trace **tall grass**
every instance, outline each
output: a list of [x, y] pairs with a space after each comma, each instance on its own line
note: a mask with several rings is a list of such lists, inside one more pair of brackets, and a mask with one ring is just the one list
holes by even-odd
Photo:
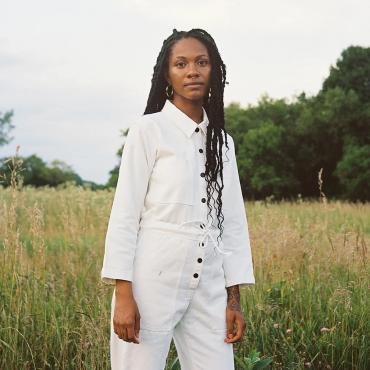
[[[257, 285], [241, 289], [241, 298], [247, 326], [243, 341], [234, 346], [236, 356], [246, 356], [256, 348], [262, 356], [273, 356], [273, 369], [370, 369], [369, 332], [369, 267], [370, 205], [328, 201], [306, 202], [301, 199], [296, 202], [256, 202], [246, 203]], [[16, 172], [17, 165], [15, 161], [12, 186], [0, 190], [0, 369], [109, 369], [109, 322], [112, 288], [100, 283], [100, 271], [104, 249], [104, 239], [114, 190], [93, 191], [69, 184], [56, 188], [37, 189], [22, 186]], [[176, 353], [172, 342], [168, 362], [172, 362]]]

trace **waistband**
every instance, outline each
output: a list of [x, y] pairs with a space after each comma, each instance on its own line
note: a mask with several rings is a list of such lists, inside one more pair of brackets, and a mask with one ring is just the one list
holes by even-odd
[[183, 222], [180, 224], [171, 223], [157, 220], [141, 220], [140, 224], [140, 228], [144, 228], [153, 229], [165, 232], [173, 232], [186, 238], [192, 240], [199, 241], [199, 247], [206, 248], [210, 240], [213, 243], [214, 247], [219, 253], [227, 255], [231, 254], [231, 252], [224, 251], [222, 239], [217, 241], [218, 232], [218, 228], [212, 226], [210, 221], [208, 222], [201, 219], [194, 219]]

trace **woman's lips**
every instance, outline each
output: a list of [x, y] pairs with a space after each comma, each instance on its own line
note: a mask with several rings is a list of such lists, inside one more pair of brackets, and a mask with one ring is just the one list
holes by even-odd
[[195, 84], [196, 83], [192, 84], [188, 84], [184, 86], [186, 87], [193, 88], [198, 88], [202, 86], [204, 84], [199, 83]]

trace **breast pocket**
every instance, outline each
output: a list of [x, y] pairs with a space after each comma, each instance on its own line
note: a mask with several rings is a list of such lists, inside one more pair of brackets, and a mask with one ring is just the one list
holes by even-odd
[[177, 151], [175, 152], [168, 152], [158, 158], [153, 169], [150, 184], [150, 188], [147, 196], [154, 202], [163, 203], [176, 203], [190, 205], [194, 205], [194, 164], [190, 153], [186, 151]]

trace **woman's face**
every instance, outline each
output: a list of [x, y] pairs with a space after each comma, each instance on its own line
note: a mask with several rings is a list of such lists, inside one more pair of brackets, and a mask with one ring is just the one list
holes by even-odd
[[[210, 82], [211, 70], [211, 65], [210, 60], [206, 46], [194, 37], [182, 38], [174, 44], [169, 54], [169, 59], [167, 75], [166, 77], [167, 81], [172, 87], [174, 91], [173, 100], [176, 100], [180, 98], [194, 101], [201, 100], [208, 94]], [[200, 83], [197, 85], [187, 85], [190, 83]]]

